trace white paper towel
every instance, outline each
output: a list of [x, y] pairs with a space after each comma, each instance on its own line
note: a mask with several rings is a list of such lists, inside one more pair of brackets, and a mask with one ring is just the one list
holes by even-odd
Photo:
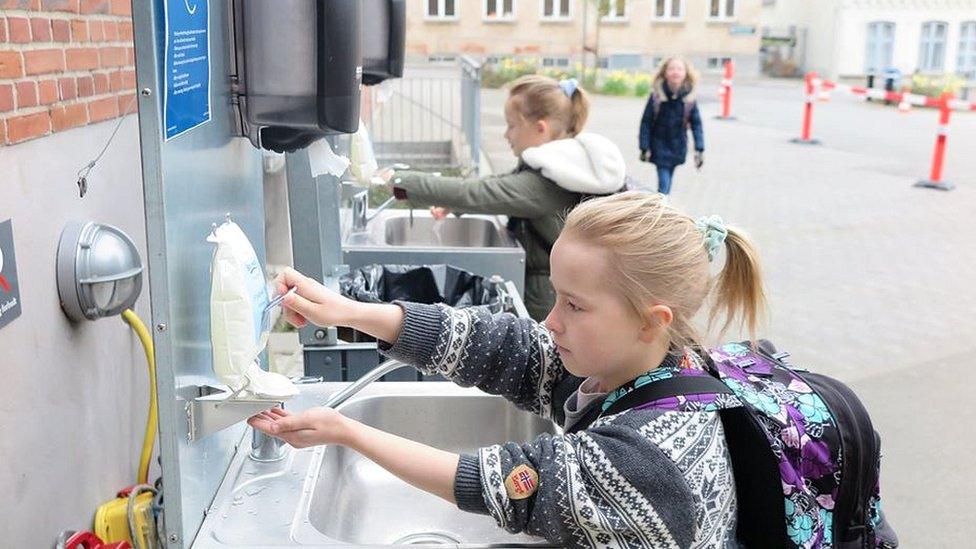
[[336, 154], [333, 150], [327, 139], [323, 138], [312, 143], [307, 149], [310, 163], [310, 167], [313, 177], [328, 174], [337, 177], [341, 177], [350, 164], [349, 159], [341, 155]]
[[352, 136], [350, 146], [350, 171], [353, 177], [357, 180], [364, 183], [369, 182], [372, 177], [378, 168], [372, 143], [365, 125], [360, 119], [358, 131]]

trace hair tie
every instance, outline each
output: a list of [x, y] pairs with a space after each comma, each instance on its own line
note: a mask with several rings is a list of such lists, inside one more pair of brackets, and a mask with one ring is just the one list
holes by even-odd
[[571, 99], [577, 90], [578, 82], [575, 78], [566, 79], [560, 80], [558, 84], [567, 97]]
[[716, 215], [699, 217], [695, 222], [696, 228], [703, 234], [703, 244], [707, 251], [709, 261], [713, 260], [719, 249], [725, 242], [728, 232], [726, 227], [722, 218]]

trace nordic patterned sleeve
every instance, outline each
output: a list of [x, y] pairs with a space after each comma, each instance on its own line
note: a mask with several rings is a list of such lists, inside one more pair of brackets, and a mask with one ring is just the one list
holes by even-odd
[[681, 472], [670, 458], [637, 430], [619, 425], [603, 425], [576, 434], [564, 435], [543, 435], [527, 444], [510, 443], [483, 448], [475, 455], [462, 454], [456, 476], [454, 492], [460, 510], [491, 515], [499, 526], [510, 532], [537, 535], [566, 548], [616, 547], [686, 548], [694, 542], [697, 521], [695, 499]]
[[399, 337], [393, 345], [381, 344], [379, 349], [387, 356], [416, 366], [426, 374], [439, 374], [462, 386], [475, 386], [490, 394], [502, 395], [518, 407], [548, 418], [553, 416], [553, 390], [557, 382], [567, 375], [547, 330], [533, 320], [519, 318], [509, 314], [492, 315], [481, 309], [456, 309], [443, 305], [426, 305], [397, 302], [404, 309], [404, 322]]

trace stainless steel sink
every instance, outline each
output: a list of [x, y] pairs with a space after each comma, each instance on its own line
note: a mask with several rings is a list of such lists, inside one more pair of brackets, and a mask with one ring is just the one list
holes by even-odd
[[[193, 547], [263, 547], [280, 546], [329, 547], [405, 545], [479, 547], [550, 546], [538, 537], [509, 534], [498, 527], [490, 517], [462, 512], [454, 506], [407, 484], [348, 448], [331, 446], [289, 451], [287, 458], [277, 463], [258, 463], [247, 458], [247, 445], [242, 445], [226, 476]], [[338, 409], [345, 415], [372, 426], [449, 451], [470, 452], [483, 446], [510, 441], [529, 441], [540, 433], [556, 431], [551, 423], [517, 409], [502, 399], [444, 382], [402, 383], [375, 383]], [[293, 411], [320, 404], [343, 384], [328, 383], [303, 387], [301, 397], [288, 405]]]
[[385, 224], [385, 243], [392, 246], [449, 247], [511, 247], [513, 241], [500, 231], [493, 220], [482, 218], [461, 218], [451, 217], [440, 220], [436, 220], [430, 217], [411, 218], [407, 217], [395, 217], [387, 220]]
[[518, 244], [508, 233], [503, 219], [497, 216], [480, 215], [450, 216], [441, 220], [434, 220], [427, 211], [415, 210], [411, 216], [409, 210], [386, 210], [377, 215], [362, 231], [349, 230], [344, 239], [344, 245], [359, 247], [459, 248], [469, 249], [490, 248], [519, 248]]
[[[324, 453], [318, 483], [310, 506], [310, 518], [314, 526], [327, 536], [352, 544], [390, 544], [398, 541], [436, 536], [456, 542], [498, 542], [513, 541], [513, 536], [498, 528], [490, 517], [459, 512], [455, 506], [405, 483], [355, 452], [342, 447], [329, 447]], [[374, 427], [442, 449], [454, 452], [471, 452], [482, 446], [513, 440], [528, 441], [539, 433], [553, 430], [550, 423], [518, 410], [503, 400], [475, 394], [435, 397], [404, 395], [375, 397], [355, 402], [341, 409], [344, 414]], [[524, 537], [519, 541], [534, 541]]]
[[346, 231], [342, 242], [343, 262], [353, 269], [373, 264], [424, 265], [449, 264], [476, 274], [488, 277], [496, 274], [507, 280], [513, 281], [520, 292], [524, 291], [525, 252], [508, 232], [504, 218], [490, 215], [468, 215], [458, 218], [453, 216], [439, 221], [434, 220], [427, 211], [415, 210], [412, 219], [408, 210], [385, 210], [371, 220], [364, 231]]

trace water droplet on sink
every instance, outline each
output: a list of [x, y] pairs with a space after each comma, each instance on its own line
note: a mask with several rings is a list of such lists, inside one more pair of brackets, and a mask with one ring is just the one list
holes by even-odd
[[234, 497], [232, 501], [232, 505], [237, 506], [241, 505], [242, 504], [244, 499], [243, 495], [238, 495]]

